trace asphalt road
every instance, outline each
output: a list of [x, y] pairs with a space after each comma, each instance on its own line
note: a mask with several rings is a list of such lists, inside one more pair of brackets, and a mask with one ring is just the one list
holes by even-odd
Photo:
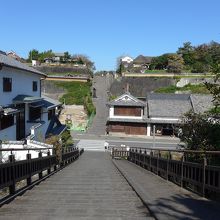
[[179, 147], [180, 141], [178, 138], [166, 137], [155, 137], [155, 141], [152, 136], [148, 138], [134, 137], [119, 137], [113, 136], [99, 135], [91, 135], [80, 133], [82, 134], [72, 134], [75, 144], [80, 140], [104, 140], [109, 143], [110, 146], [119, 146], [123, 145], [131, 147], [151, 148], [154, 147], [158, 148], [171, 149], [176, 149]]

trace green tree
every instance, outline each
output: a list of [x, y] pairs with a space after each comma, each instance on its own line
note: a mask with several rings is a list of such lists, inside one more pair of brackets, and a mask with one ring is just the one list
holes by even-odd
[[38, 50], [34, 49], [30, 51], [29, 50], [28, 61], [29, 62], [31, 62], [33, 60], [38, 60], [39, 56], [40, 55]]
[[194, 48], [191, 44], [191, 42], [186, 42], [182, 45], [184, 46], [179, 48], [178, 47], [177, 54], [182, 55], [182, 57], [186, 66], [190, 67], [194, 62]]
[[162, 70], [167, 69], [168, 63], [168, 58], [170, 54], [163, 54], [163, 55], [156, 57], [153, 58], [152, 61], [150, 65], [150, 69]]
[[173, 55], [169, 55], [168, 59], [167, 72], [172, 73], [181, 73], [184, 67], [184, 61], [181, 55], [175, 54], [171, 54]]
[[218, 61], [212, 65], [212, 71], [214, 75], [214, 82], [205, 83], [205, 85], [210, 92], [213, 97], [212, 103], [213, 101], [214, 108], [207, 112], [203, 113], [199, 113], [189, 112], [183, 117], [182, 134], [180, 138], [183, 141], [187, 143], [188, 149], [195, 150], [220, 150], [220, 81], [219, 83], [220, 75], [220, 67]]
[[187, 143], [187, 149], [194, 150], [220, 150], [220, 121], [215, 119], [210, 113], [198, 114], [193, 112], [189, 112], [184, 116], [183, 121], [182, 130], [182, 134], [180, 137], [181, 141]]
[[47, 58], [51, 58], [54, 57], [54, 54], [52, 50], [47, 50], [49, 51], [45, 51], [41, 53], [39, 53], [38, 61], [43, 62], [45, 62], [43, 61]]
[[64, 51], [64, 57], [63, 58], [64, 62], [68, 62], [70, 60], [71, 56], [67, 50], [65, 53]]
[[218, 117], [220, 113], [220, 64], [217, 62], [215, 62], [212, 66], [212, 71], [214, 75], [213, 80], [214, 80], [213, 84], [212, 82], [206, 82], [205, 85], [210, 92], [211, 95], [212, 93], [213, 99], [214, 111], [212, 111], [215, 115], [216, 113], [216, 117]]

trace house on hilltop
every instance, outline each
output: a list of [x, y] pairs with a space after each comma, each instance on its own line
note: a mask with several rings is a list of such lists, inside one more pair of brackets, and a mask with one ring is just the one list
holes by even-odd
[[43, 73], [16, 60], [0, 52], [0, 125], [0, 140], [20, 140], [24, 139], [31, 134], [34, 139], [40, 141], [44, 141], [46, 137], [52, 134], [60, 134], [67, 128], [59, 123], [58, 116], [61, 104], [54, 100], [41, 96], [41, 81], [46, 78], [46, 74]]
[[153, 57], [146, 56], [140, 55], [133, 60], [133, 67], [136, 68], [149, 69], [150, 63], [151, 65], [152, 59]]

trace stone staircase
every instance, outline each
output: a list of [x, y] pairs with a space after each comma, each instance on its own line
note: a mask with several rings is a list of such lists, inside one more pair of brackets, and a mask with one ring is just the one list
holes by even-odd
[[103, 152], [105, 151], [104, 146], [105, 141], [103, 140], [81, 140], [77, 143], [77, 147], [80, 148], [84, 148], [84, 151], [98, 151]]
[[88, 128], [87, 132], [88, 134], [101, 135], [105, 134], [106, 128], [106, 122], [108, 115], [108, 109], [106, 105], [106, 104], [108, 101], [108, 97], [107, 93], [109, 89], [110, 85], [110, 77], [106, 76], [96, 76], [95, 78], [94, 76], [93, 87], [96, 88], [96, 92], [97, 98], [93, 98], [93, 102], [96, 108], [96, 114], [93, 120], [93, 122], [90, 128]]

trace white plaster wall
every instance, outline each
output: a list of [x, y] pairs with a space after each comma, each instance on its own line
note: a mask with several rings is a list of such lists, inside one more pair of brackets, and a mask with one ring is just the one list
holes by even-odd
[[[3, 66], [2, 70], [0, 70], [0, 105], [5, 105], [12, 104], [12, 101], [17, 95], [22, 94], [27, 95], [40, 97], [40, 80], [41, 76], [39, 75], [20, 70], [17, 70], [13, 68], [5, 67]], [[12, 79], [12, 91], [10, 92], [3, 92], [3, 77], [13, 78]], [[38, 90], [34, 92], [32, 88], [32, 82], [37, 80], [38, 84]]]
[[[15, 160], [26, 160], [26, 156], [28, 152], [29, 151], [23, 150], [25, 151], [13, 151], [13, 153], [15, 156]], [[10, 148], [19, 149], [24, 148], [24, 146], [23, 145], [13, 144], [2, 144], [2, 149], [12, 149]], [[12, 153], [9, 151], [5, 151], [7, 152], [2, 152], [2, 156], [1, 160], [2, 162], [6, 162], [8, 160], [8, 156]], [[29, 153], [31, 154], [31, 158], [38, 158], [39, 150], [30, 150]], [[47, 156], [47, 154], [48, 150], [42, 150], [42, 155], [43, 157]], [[36, 146], [36, 148], [45, 148], [41, 146], [40, 146]], [[52, 150], [49, 150], [51, 154], [52, 156]]]
[[42, 114], [42, 119], [45, 123], [43, 125], [41, 129], [43, 134], [44, 134], [44, 139], [45, 137], [45, 135], [49, 125], [50, 121], [50, 119], [48, 122], [48, 112], [44, 111], [43, 116]]
[[147, 127], [147, 136], [150, 136], [151, 134], [151, 124], [148, 124]]
[[[42, 125], [34, 130], [34, 136], [35, 134], [34, 140], [43, 142], [44, 140], [45, 142], [45, 135], [49, 125], [50, 121], [50, 119], [48, 122], [48, 114], [47, 112], [43, 112], [43, 114], [41, 116], [41, 120], [39, 120], [39, 123], [43, 122], [42, 123]], [[26, 123], [26, 136], [30, 134], [31, 132], [30, 130], [32, 126], [36, 125], [37, 123], [37, 122], [35, 123]]]

